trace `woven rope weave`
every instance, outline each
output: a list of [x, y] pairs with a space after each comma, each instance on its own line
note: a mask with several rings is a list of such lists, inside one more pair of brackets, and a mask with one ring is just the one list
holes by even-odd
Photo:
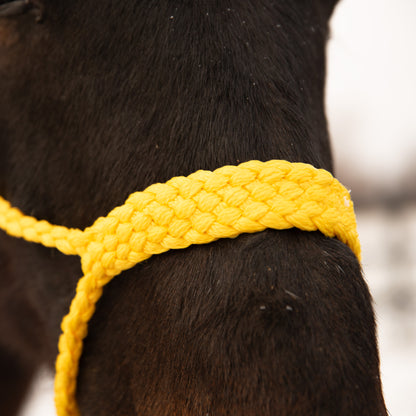
[[82, 230], [58, 226], [24, 215], [0, 196], [0, 228], [13, 236], [50, 247], [55, 247], [64, 254], [80, 256], [84, 276], [80, 279], [68, 314], [62, 321], [62, 332], [59, 342], [59, 354], [56, 362], [55, 399], [58, 416], [78, 416], [79, 412], [75, 398], [78, 364], [82, 351], [83, 340], [87, 334], [87, 325], [95, 310], [95, 305], [102, 293], [103, 287], [115, 276], [153, 255], [172, 249], [186, 248], [192, 244], [206, 244], [221, 238], [233, 238], [242, 233], [258, 232], [267, 228], [286, 229], [294, 227], [307, 231], [320, 231], [328, 237], [335, 237], [347, 244], [361, 261], [361, 254], [352, 202], [348, 191], [327, 171], [315, 168], [307, 164], [273, 160], [267, 162], [251, 161], [235, 166], [225, 166], [214, 171], [198, 171], [186, 177], [175, 177], [163, 184], [154, 184], [144, 190], [130, 195], [124, 205], [115, 208], [107, 216], [97, 219], [92, 226]]

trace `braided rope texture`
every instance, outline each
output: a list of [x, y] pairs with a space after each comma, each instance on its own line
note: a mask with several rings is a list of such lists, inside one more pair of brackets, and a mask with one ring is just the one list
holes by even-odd
[[105, 217], [98, 218], [92, 226], [82, 230], [59, 226], [24, 215], [0, 196], [0, 227], [10, 235], [50, 247], [55, 247], [64, 254], [80, 256], [84, 276], [79, 280], [69, 312], [64, 318], [61, 325], [62, 331], [59, 341], [59, 353], [56, 363], [55, 390], [55, 402], [58, 416], [79, 416], [79, 411], [75, 399], [78, 365], [88, 324], [105, 285], [115, 276], [152, 256], [173, 249], [182, 249], [194, 244], [206, 244], [221, 238], [234, 238], [240, 234], [257, 232], [270, 228], [282, 230], [294, 227], [307, 231], [321, 231], [326, 237], [335, 237], [349, 246], [361, 262], [361, 252], [353, 206], [349, 193], [330, 173], [307, 164], [275, 160], [266, 162], [251, 161], [235, 166], [224, 166], [212, 172], [200, 170], [186, 177], [175, 177], [163, 184], [153, 184], [143, 191], [131, 194], [125, 204], [114, 209]]

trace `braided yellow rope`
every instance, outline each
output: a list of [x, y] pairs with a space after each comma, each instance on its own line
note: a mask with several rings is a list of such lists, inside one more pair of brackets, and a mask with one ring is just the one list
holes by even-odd
[[354, 212], [349, 193], [330, 173], [306, 164], [273, 160], [268, 162], [252, 161], [235, 166], [226, 166], [213, 171], [198, 171], [187, 177], [176, 177], [163, 184], [153, 184], [144, 191], [131, 194], [125, 204], [114, 209], [107, 216], [97, 219], [94, 224], [83, 231], [54, 225], [23, 214], [0, 197], [0, 227], [10, 235], [58, 249], [65, 254], [80, 256], [84, 275], [80, 280], [68, 314], [62, 321], [62, 333], [59, 342], [59, 354], [56, 362], [55, 399], [58, 416], [75, 416], [79, 414], [75, 399], [76, 381], [83, 340], [87, 334], [87, 325], [95, 310], [95, 305], [102, 293], [103, 287], [115, 276], [153, 255], [172, 249], [185, 248], [192, 244], [205, 244], [221, 238], [233, 238], [242, 233], [251, 233], [261, 231], [267, 228], [286, 229], [294, 227], [308, 231], [320, 230], [325, 236], [337, 238], [348, 245], [360, 260], [361, 256]]

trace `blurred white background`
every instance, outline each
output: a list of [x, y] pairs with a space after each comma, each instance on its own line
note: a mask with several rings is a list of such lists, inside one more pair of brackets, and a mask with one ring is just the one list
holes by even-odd
[[416, 277], [416, 27], [416, 0], [341, 0], [332, 20], [332, 36], [328, 51], [327, 110], [338, 178], [352, 190], [352, 196], [355, 201], [359, 231], [363, 249], [363, 267], [374, 298], [378, 325], [382, 377], [386, 403], [391, 416], [416, 416]]
[[[416, 0], [342, 0], [332, 18], [332, 35], [328, 51], [327, 109], [338, 178], [351, 189], [356, 204], [359, 230], [363, 248], [363, 267], [374, 298], [378, 323], [382, 375], [386, 403], [392, 416], [416, 416], [416, 290], [416, 49]], [[35, 384], [32, 394], [20, 416], [54, 416], [51, 376], [41, 374]]]

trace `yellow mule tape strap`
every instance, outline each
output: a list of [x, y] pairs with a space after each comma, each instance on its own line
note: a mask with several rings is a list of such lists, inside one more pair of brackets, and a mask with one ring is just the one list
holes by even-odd
[[169, 250], [185, 248], [193, 244], [203, 244], [212, 242], [220, 238], [233, 238], [242, 233], [258, 232], [267, 228], [280, 229], [298, 228], [307, 231], [321, 231], [326, 237], [335, 237], [349, 246], [361, 262], [361, 253], [352, 201], [348, 192], [330, 173], [307, 164], [275, 160], [265, 162], [251, 161], [235, 166], [224, 166], [212, 172], [200, 170], [186, 177], [175, 177], [163, 184], [153, 184], [143, 191], [131, 194], [125, 204], [114, 209], [105, 217], [98, 218], [93, 225], [83, 230], [62, 227], [24, 215], [0, 196], [0, 227], [10, 235], [58, 249], [64, 254], [80, 256], [84, 276], [79, 280], [69, 312], [62, 321], [62, 333], [59, 340], [59, 354], [56, 361], [55, 400], [58, 416], [75, 416], [80, 414], [75, 399], [79, 359], [82, 352], [83, 340], [87, 334], [87, 325], [94, 312], [96, 303], [102, 294], [103, 286], [123, 271], [152, 256]]

